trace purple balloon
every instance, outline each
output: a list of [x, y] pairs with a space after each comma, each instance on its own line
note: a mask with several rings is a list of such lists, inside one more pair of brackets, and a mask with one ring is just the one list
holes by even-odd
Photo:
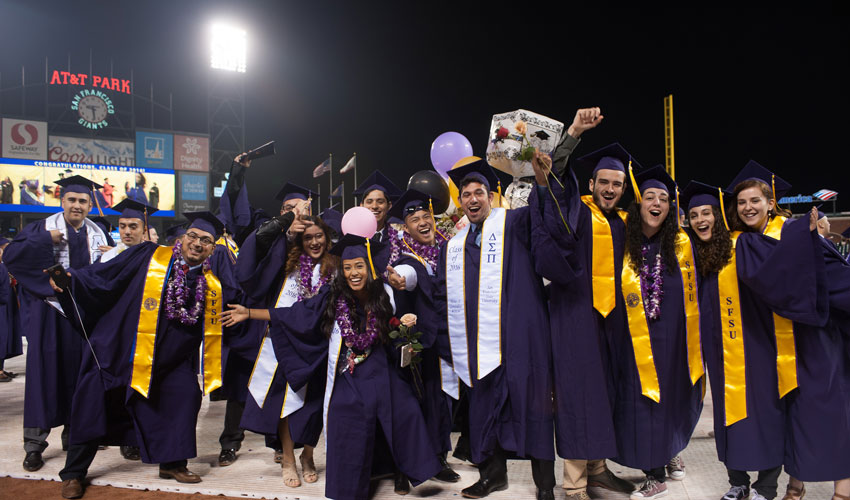
[[432, 144], [430, 152], [430, 156], [433, 167], [444, 179], [448, 179], [448, 172], [458, 160], [473, 155], [472, 147], [468, 139], [461, 134], [456, 132], [445, 132], [437, 137]]

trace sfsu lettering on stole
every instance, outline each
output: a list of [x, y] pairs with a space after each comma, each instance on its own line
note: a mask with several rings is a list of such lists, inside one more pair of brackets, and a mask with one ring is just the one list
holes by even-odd
[[[735, 323], [734, 319], [728, 319], [726, 323], [729, 336], [731, 339], [735, 339], [737, 336], [737, 332]], [[734, 313], [734, 310], [732, 297], [728, 296], [725, 299], [726, 306], [729, 306], [726, 309], [727, 317], [732, 318]]]
[[693, 271], [691, 265], [691, 261], [687, 260], [685, 263], [685, 267], [687, 271], [687, 298], [688, 302], [695, 302], [696, 300], [695, 292], [694, 288]]
[[218, 320], [217, 315], [218, 317], [218, 312], [216, 307], [218, 300], [216, 299], [217, 295], [216, 290], [209, 290], [210, 298], [211, 296], [210, 303], [211, 312], [210, 321], [211, 324], [216, 324]]

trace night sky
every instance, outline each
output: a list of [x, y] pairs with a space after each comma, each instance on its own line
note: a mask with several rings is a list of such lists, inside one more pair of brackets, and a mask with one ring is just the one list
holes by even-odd
[[[599, 127], [586, 134], [577, 155], [615, 141], [621, 142], [645, 167], [664, 162], [663, 96], [674, 94], [677, 179], [682, 187], [691, 178], [725, 186], [749, 158], [757, 160], [793, 184], [792, 195], [828, 188], [841, 192], [839, 207], [850, 208], [847, 144], [848, 88], [850, 34], [847, 12], [807, 3], [794, 10], [694, 9], [670, 11], [646, 9], [575, 11], [571, 2], [514, 2], [510, 10], [490, 3], [433, 2], [145, 1], [53, 2], [2, 0], [0, 7], [0, 67], [4, 84], [24, 66], [34, 75], [43, 75], [45, 55], [58, 64], [70, 56], [81, 72], [87, 70], [90, 48], [98, 65], [114, 60], [116, 76], [134, 69], [137, 92], [153, 83], [157, 92], [174, 94], [174, 130], [207, 133], [208, 27], [215, 19], [228, 20], [249, 30], [248, 70], [246, 75], [248, 147], [276, 140], [278, 155], [252, 165], [247, 179], [252, 203], [275, 213], [279, 205], [271, 197], [288, 180], [315, 187], [310, 171], [332, 152], [336, 171], [357, 151], [359, 181], [377, 167], [403, 187], [412, 172], [430, 168], [429, 147], [438, 134], [451, 130], [465, 134], [478, 155], [484, 154], [492, 114], [523, 108], [569, 123], [578, 107], [601, 106], [605, 119]], [[351, 174], [346, 174], [348, 193], [353, 187]]]

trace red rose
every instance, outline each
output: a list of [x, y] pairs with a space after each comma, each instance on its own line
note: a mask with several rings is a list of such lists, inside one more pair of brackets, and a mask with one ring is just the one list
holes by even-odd
[[398, 328], [401, 324], [400, 320], [395, 317], [391, 317], [389, 321], [390, 326], [394, 329]]
[[501, 126], [496, 132], [496, 138], [499, 139], [503, 139], [507, 138], [509, 134], [509, 130], [505, 127]]

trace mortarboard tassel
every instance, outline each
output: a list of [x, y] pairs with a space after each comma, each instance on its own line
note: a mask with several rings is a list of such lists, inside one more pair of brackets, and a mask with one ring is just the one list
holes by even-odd
[[722, 188], [718, 187], [719, 198], [720, 202], [720, 208], [723, 220], [725, 226], [727, 231], [729, 231], [729, 226], [727, 221], [725, 212], [723, 196], [723, 192]]
[[377, 276], [375, 270], [370, 247], [370, 241], [367, 237], [366, 239], [366, 243], [367, 255], [372, 275], [373, 280], [377, 280]]
[[635, 199], [637, 203], [641, 203], [641, 195], [633, 172], [632, 163], [631, 159], [629, 159], [628, 170], [629, 170], [629, 174], [635, 195]]

